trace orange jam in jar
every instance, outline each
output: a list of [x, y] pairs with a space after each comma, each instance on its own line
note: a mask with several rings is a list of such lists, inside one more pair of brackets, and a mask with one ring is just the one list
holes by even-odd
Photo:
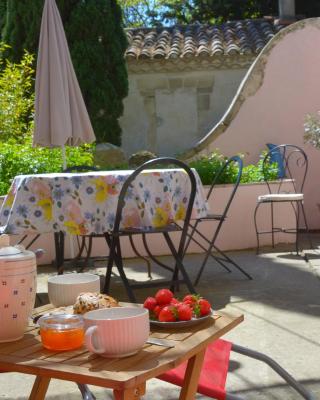
[[76, 349], [82, 346], [84, 341], [84, 324], [83, 319], [80, 315], [66, 314], [57, 314], [55, 315], [50, 315], [42, 316], [38, 321], [40, 328], [40, 334], [43, 346], [47, 349], [56, 351], [71, 350]]

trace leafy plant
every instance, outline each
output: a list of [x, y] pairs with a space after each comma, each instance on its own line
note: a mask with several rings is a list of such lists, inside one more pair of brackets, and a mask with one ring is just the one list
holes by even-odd
[[[31, 138], [26, 143], [0, 142], [0, 195], [5, 195], [10, 187], [12, 180], [16, 175], [25, 174], [45, 173], [50, 172], [61, 172], [62, 168], [62, 157], [60, 148], [49, 149], [49, 148], [32, 148]], [[68, 161], [68, 166], [77, 165], [92, 165], [93, 163], [92, 146], [85, 145], [80, 147], [66, 147], [66, 153]]]
[[[223, 156], [217, 150], [209, 156], [203, 156], [200, 158], [189, 163], [190, 167], [195, 168], [199, 175], [201, 180], [204, 185], [211, 185], [215, 177], [220, 169], [226, 161], [227, 157]], [[276, 180], [278, 175], [278, 168], [276, 163], [267, 164], [264, 173], [262, 170], [263, 159], [266, 153], [263, 152], [258, 163], [244, 166], [241, 179], [241, 183], [261, 182], [265, 180], [265, 176], [269, 180]], [[225, 170], [217, 182], [219, 184], [226, 184], [235, 182], [237, 176], [238, 170], [234, 164], [230, 164]]]
[[[14, 140], [21, 143], [32, 133], [33, 127], [34, 94], [33, 89], [33, 77], [34, 71], [32, 67], [34, 57], [26, 51], [20, 62], [15, 64], [0, 57], [0, 141]], [[8, 46], [0, 42], [0, 56]]]

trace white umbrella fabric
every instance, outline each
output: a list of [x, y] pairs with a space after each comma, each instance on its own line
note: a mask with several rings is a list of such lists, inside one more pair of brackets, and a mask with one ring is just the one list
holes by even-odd
[[55, 147], [74, 146], [95, 141], [95, 137], [82, 95], [73, 66], [61, 18], [55, 0], [45, 0], [42, 18], [37, 62], [35, 92], [35, 125], [33, 141], [34, 146]]

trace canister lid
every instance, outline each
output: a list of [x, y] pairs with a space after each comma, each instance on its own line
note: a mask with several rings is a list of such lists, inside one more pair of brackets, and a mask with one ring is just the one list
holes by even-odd
[[35, 257], [34, 253], [30, 251], [26, 251], [23, 246], [10, 246], [10, 239], [9, 235], [3, 234], [4, 235], [0, 235], [0, 262], [6, 260], [14, 261], [17, 260], [25, 260], [30, 259]]
[[11, 256], [16, 255], [24, 253], [23, 252], [21, 248], [12, 246], [7, 246], [9, 247], [4, 247], [0, 248], [0, 257], [7, 256]]

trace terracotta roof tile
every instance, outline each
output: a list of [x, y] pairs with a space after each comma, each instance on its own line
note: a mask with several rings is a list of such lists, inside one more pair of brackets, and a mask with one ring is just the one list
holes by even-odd
[[220, 25], [206, 25], [202, 24], [156, 28], [142, 28], [128, 29], [127, 34], [129, 45], [126, 54], [127, 59], [173, 59], [178, 58], [226, 56], [258, 54], [266, 44], [283, 26], [275, 26], [272, 21], [264, 19], [253, 19], [251, 20], [233, 21], [224, 23]]

